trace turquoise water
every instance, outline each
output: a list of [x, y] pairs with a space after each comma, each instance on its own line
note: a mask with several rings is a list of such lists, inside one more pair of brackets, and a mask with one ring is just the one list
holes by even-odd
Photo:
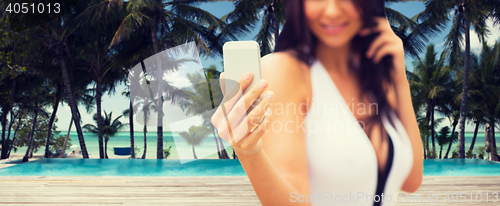
[[500, 163], [486, 160], [478, 159], [430, 159], [428, 160], [424, 160], [424, 176], [500, 176]]
[[[193, 159], [193, 153], [190, 145], [185, 142], [178, 134], [178, 132], [171, 133], [163, 133], [163, 146], [167, 148], [172, 145], [171, 155], [167, 159]], [[209, 134], [200, 145], [195, 147], [195, 151], [198, 158], [209, 158], [214, 159], [218, 158], [216, 145], [212, 134]], [[113, 147], [130, 147], [130, 137], [129, 132], [120, 132], [114, 136], [109, 138], [108, 147], [108, 154], [109, 158], [124, 158], [124, 156], [117, 156], [113, 155]], [[99, 158], [99, 145], [97, 135], [90, 133], [84, 133], [85, 143], [90, 156], [90, 158]], [[156, 132], [147, 133], [147, 143], [146, 158], [156, 158]], [[135, 142], [135, 147], [142, 149], [136, 153], [136, 157], [140, 158], [142, 156], [144, 145], [144, 137], [142, 132], [134, 132]], [[478, 133], [474, 147], [475, 149], [481, 146], [484, 146], [484, 133]], [[473, 133], [465, 133], [465, 146], [466, 150], [469, 149], [472, 139]], [[72, 145], [80, 145], [76, 132], [71, 132], [70, 135]], [[223, 140], [224, 147], [231, 158], [232, 158], [233, 150], [225, 140]], [[26, 147], [20, 147], [16, 153], [23, 153], [26, 151]], [[451, 157], [451, 152], [457, 148], [456, 142], [451, 148], [448, 157]], [[35, 152], [35, 154], [43, 154], [45, 148], [42, 148]], [[444, 145], [442, 155], [444, 156], [449, 145]], [[436, 151], [438, 155], [440, 148], [436, 141]], [[499, 137], [500, 133], [498, 133], [494, 136]], [[500, 148], [500, 144], [497, 143], [497, 148]], [[478, 154], [474, 149], [473, 153]], [[70, 153], [69, 149], [65, 152]], [[63, 135], [65, 132], [61, 132]]]
[[0, 171], [0, 176], [245, 176], [246, 174], [238, 160], [227, 159], [215, 160], [206, 159], [193, 161], [183, 164], [179, 160], [135, 159], [40, 159], [38, 160], [29, 162], [2, 169]]
[[[189, 159], [193, 158], [193, 154], [191, 146], [180, 137], [177, 132], [171, 133], [163, 133], [163, 145], [165, 149], [172, 145], [171, 153], [168, 159]], [[202, 141], [201, 145], [195, 146], [195, 152], [198, 158], [218, 158], [216, 143], [212, 134], [210, 134]], [[120, 132], [109, 138], [107, 151], [110, 159], [117, 158], [122, 158], [125, 156], [117, 156], [113, 154], [113, 147], [130, 147], [130, 132]], [[97, 135], [90, 133], [84, 133], [84, 137], [87, 150], [91, 158], [99, 158], [99, 153], [98, 140]], [[146, 135], [147, 145], [146, 158], [156, 158], [157, 144], [157, 132], [151, 132]], [[136, 153], [136, 157], [139, 158], [143, 155], [144, 141], [144, 137], [142, 132], [134, 132], [134, 146], [141, 149]], [[79, 140], [76, 132], [71, 132], [70, 134], [71, 144], [79, 146]], [[232, 149], [228, 143], [223, 139], [223, 144], [228, 154], [232, 159]], [[27, 148], [27, 147], [18, 148], [17, 153], [25, 153]], [[44, 147], [33, 153], [37, 154], [44, 154]], [[69, 153], [72, 151], [68, 148], [65, 153]], [[62, 132], [59, 134], [64, 134], [67, 132]]]
[[[246, 174], [238, 160], [200, 159], [183, 164], [178, 160], [166, 160], [148, 159], [144, 160], [136, 159], [39, 159], [39, 160], [28, 162], [5, 168], [0, 170], [0, 176], [245, 176]], [[424, 160], [424, 176], [500, 176], [500, 163], [478, 159], [447, 159], [443, 160]]]
[[[191, 146], [186, 143], [183, 139], [178, 136], [178, 132], [171, 133], [164, 133], [164, 147], [167, 148], [172, 145], [171, 156], [167, 157], [170, 159], [188, 159], [193, 157]], [[200, 158], [217, 158], [217, 148], [212, 134], [209, 134], [200, 145], [195, 147], [196, 155]], [[123, 156], [117, 156], [113, 155], [113, 147], [130, 147], [130, 141], [129, 132], [119, 132], [116, 136], [110, 137], [108, 144], [108, 154], [109, 158], [123, 158]], [[99, 157], [98, 140], [97, 136], [91, 133], [84, 133], [84, 137], [87, 149], [91, 157]], [[147, 133], [147, 147], [146, 158], [156, 158], [157, 137], [155, 132]], [[135, 146], [142, 150], [136, 154], [137, 157], [141, 157], [143, 153], [144, 143], [143, 132], [134, 132], [135, 142]], [[474, 149], [485, 145], [484, 133], [478, 133]], [[465, 147], [466, 151], [470, 146], [472, 139], [473, 133], [466, 133]], [[71, 132], [70, 137], [72, 145], [79, 145], [78, 137], [76, 132]], [[222, 140], [228, 154], [232, 157], [232, 149], [227, 142]], [[451, 146], [449, 157], [451, 156], [451, 152], [458, 148], [456, 143]], [[20, 147], [16, 153], [23, 153], [26, 151], [26, 147]], [[35, 154], [44, 154], [44, 148], [35, 151]], [[446, 152], [448, 145], [444, 145], [442, 154], [443, 156]], [[438, 156], [440, 148], [436, 141], [436, 149]], [[497, 148], [500, 148], [500, 141], [497, 142]], [[500, 137], [500, 133], [496, 133], [496, 137]], [[72, 152], [67, 149], [67, 153]], [[65, 134], [65, 132], [61, 132], [61, 134]], [[477, 154], [475, 150], [473, 152]]]

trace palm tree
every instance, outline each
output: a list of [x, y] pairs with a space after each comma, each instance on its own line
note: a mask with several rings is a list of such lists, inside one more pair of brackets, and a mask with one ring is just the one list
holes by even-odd
[[[143, 124], [144, 146], [144, 150], [141, 159], [145, 159], [146, 157], [147, 143], [147, 127], [149, 119], [151, 112], [151, 110], [157, 111], [157, 107], [154, 103], [154, 99], [151, 99], [149, 95], [137, 95], [139, 96], [135, 96], [134, 101], [133, 110], [138, 112], [137, 113], [137, 118], [140, 118], [142, 115]], [[145, 94], [145, 92], [144, 92], [140, 94]]]
[[[471, 98], [474, 103], [474, 110], [472, 110], [476, 124], [476, 131], [480, 124], [484, 126], [487, 122], [490, 125], [495, 125], [496, 123], [498, 107], [498, 103], [500, 100], [500, 73], [499, 75], [498, 70], [500, 55], [500, 43], [496, 43], [493, 47], [489, 47], [486, 42], [483, 42], [483, 47], [481, 53], [477, 56], [472, 54], [471, 63], [471, 69], [474, 75], [471, 76], [470, 83], [469, 97]], [[491, 141], [496, 143], [494, 133], [495, 128], [491, 126]], [[498, 161], [495, 149], [492, 149], [492, 160]], [[495, 145], [491, 143], [491, 147], [495, 147]], [[472, 144], [470, 150], [474, 149]], [[475, 141], [475, 136], [472, 140]]]
[[193, 147], [200, 145], [203, 140], [210, 131], [210, 130], [203, 125], [199, 125], [201, 126], [191, 126], [188, 130], [188, 132], [184, 131], [179, 133], [179, 134], [188, 144], [192, 146], [193, 156], [194, 159], [198, 159], [195, 152], [195, 148]]
[[[128, 13], [117, 30], [110, 45], [116, 44], [124, 37], [128, 38], [133, 31], [142, 30], [138, 28], [150, 31], [153, 50], [153, 55], [159, 54], [161, 50], [185, 43], [189, 41], [195, 41], [205, 54], [214, 55], [211, 50], [215, 50], [220, 55], [222, 52], [222, 44], [216, 40], [215, 32], [219, 30], [225, 25], [222, 21], [206, 11], [195, 6], [202, 2], [211, 2], [216, 0], [206, 0], [176, 1], [170, 0], [166, 1], [160, 0], [145, 1], [139, 0], [129, 0], [126, 5], [126, 9]], [[158, 110], [157, 127], [157, 159], [163, 159], [163, 106], [157, 106]], [[159, 56], [156, 55], [156, 60], [157, 76], [162, 77], [165, 72], [171, 71], [171, 69], [165, 69]], [[159, 97], [163, 96], [165, 84], [157, 83], [157, 92]], [[157, 105], [163, 105], [164, 98], [157, 98]]]
[[34, 77], [31, 79], [33, 80], [30, 93], [26, 98], [26, 105], [22, 106], [33, 112], [33, 119], [32, 128], [29, 135], [28, 146], [27, 150], [24, 157], [22, 161], [25, 162], [32, 156], [33, 148], [33, 143], [35, 131], [37, 127], [37, 120], [40, 114], [48, 118], [48, 113], [42, 108], [48, 104], [47, 97], [49, 94], [47, 80], [43, 81], [44, 83], [39, 79], [43, 78], [41, 76], [33, 75]]
[[[125, 126], [127, 124], [122, 124], [119, 120], [123, 115], [118, 116], [118, 117], [113, 120], [112, 119], [112, 112], [109, 113], [109, 114], [104, 111], [105, 117], [104, 115], [103, 122], [103, 128], [102, 130], [104, 135], [105, 141], [104, 152], [105, 150], [105, 156], [106, 160], [108, 158], [107, 151], [107, 144], [110, 136], [113, 136]], [[86, 132], [90, 132], [96, 134], [99, 132], [97, 126], [90, 124], [85, 124], [83, 128]], [[97, 113], [95, 114], [94, 114], [93, 118], [97, 125], [98, 116], [98, 113]]]
[[[220, 82], [219, 80], [221, 72], [220, 72], [216, 69], [215, 65], [212, 65], [208, 68], [204, 69], [205, 73], [205, 77], [207, 81], [209, 89], [211, 102], [212, 102], [212, 108], [215, 113], [216, 106], [220, 105], [221, 102], [223, 97], [222, 92], [220, 88]], [[213, 114], [211, 114], [210, 117], [206, 117], [207, 119], [206, 126], [212, 129], [212, 133], [214, 137], [215, 141], [220, 143], [220, 154], [222, 159], [229, 159], [229, 157], [227, 153], [221, 137], [215, 134], [217, 133], [215, 128], [211, 122], [210, 119]]]
[[[78, 57], [88, 66], [85, 69], [93, 80], [94, 86], [94, 95], [96, 102], [97, 113], [101, 114], [102, 95], [107, 91], [109, 93], [113, 92], [117, 84], [125, 79], [126, 73], [124, 69], [114, 61], [114, 55], [120, 51], [109, 46], [110, 43], [125, 14], [122, 10], [120, 5], [109, 1], [93, 0], [89, 6], [82, 12], [74, 18], [78, 25], [76, 32], [76, 37], [74, 42], [85, 42], [85, 44], [77, 46]], [[100, 158], [104, 158], [102, 123], [102, 118], [99, 114], [97, 121], [99, 149]], [[88, 19], [84, 19], [88, 14], [93, 12], [97, 9], [105, 5], [108, 12], [99, 12], [93, 15], [99, 17], [100, 21], [88, 21]]]
[[[184, 88], [183, 90], [189, 98], [189, 104], [186, 106], [185, 111], [186, 115], [194, 114], [197, 115], [201, 115], [203, 121], [203, 125], [211, 130], [214, 137], [219, 158], [222, 159], [228, 159], [227, 153], [222, 143], [219, 138], [215, 134], [215, 129], [211, 123], [210, 119], [216, 109], [215, 105], [219, 102], [219, 105], [222, 98], [222, 92], [212, 91], [212, 86], [216, 86], [211, 84], [216, 82], [208, 80], [208, 76], [204, 77], [198, 73], [194, 73], [192, 74], [188, 74], [187, 76], [194, 88]], [[216, 72], [214, 64], [211, 68], [204, 70], [212, 71], [213, 68]]]
[[73, 21], [77, 11], [82, 11], [86, 4], [80, 4], [75, 8], [63, 8], [67, 14], [65, 15], [60, 15], [53, 20], [41, 25], [42, 26], [36, 27], [45, 34], [40, 36], [45, 40], [45, 44], [52, 53], [52, 63], [60, 66], [60, 68], [63, 80], [64, 88], [70, 107], [72, 116], [77, 132], [83, 157], [84, 158], [88, 158], [88, 154], [85, 143], [79, 118], [80, 118], [76, 100], [74, 96], [73, 89], [71, 85], [70, 76], [67, 65], [67, 60], [72, 58], [71, 51], [68, 45], [68, 40], [74, 33], [77, 27], [77, 22]]
[[[426, 9], [415, 18], [418, 23], [423, 22], [427, 25], [443, 25], [449, 21], [448, 14], [453, 13], [453, 24], [450, 32], [447, 36], [445, 46], [445, 50], [450, 51], [450, 65], [454, 66], [458, 64], [455, 60], [459, 59], [458, 56], [461, 52], [464, 38], [462, 35], [465, 34], [465, 43], [464, 69], [461, 106], [460, 107], [459, 134], [458, 153], [458, 158], [465, 158], [465, 135], [465, 129], [466, 109], [468, 94], [470, 59], [470, 27], [474, 28], [481, 42], [484, 42], [485, 35], [488, 31], [486, 20], [491, 18], [497, 25], [500, 21], [500, 4], [496, 1], [461, 0], [430, 0], [426, 2]], [[429, 27], [431, 30], [440, 31], [440, 29]]]
[[443, 146], [452, 138], [448, 138], [448, 137], [450, 133], [450, 128], [447, 126], [446, 126], [442, 128], [441, 129], [439, 133], [436, 138], [439, 145], [440, 146], [439, 159], [442, 159], [442, 152]]
[[451, 149], [452, 144], [458, 141], [458, 133], [453, 133], [447, 138], [449, 139], [445, 141], [449, 144], [448, 145], [447, 152], [445, 154], [443, 158], [443, 159], [447, 159], [448, 157], [448, 155]]
[[[442, 53], [439, 59], [437, 59], [437, 53], [434, 49], [434, 45], [431, 44], [427, 47], [427, 51], [423, 60], [419, 56], [413, 63], [415, 67], [414, 72], [415, 74], [410, 82], [413, 87], [418, 90], [419, 93], [417, 98], [421, 98], [426, 99], [426, 107], [427, 105], [425, 123], [430, 124], [428, 128], [430, 129], [430, 137], [432, 141], [432, 154], [436, 154], [435, 145], [435, 117], [436, 106], [439, 106], [440, 102], [439, 100], [444, 96], [450, 96], [446, 94], [453, 85], [452, 77], [450, 76], [452, 69], [444, 65], [446, 52]], [[435, 158], [432, 155], [431, 158]]]
[[62, 85], [57, 85], [56, 88], [55, 94], [55, 99], [53, 105], [53, 110], [51, 115], [47, 133], [46, 142], [45, 153], [44, 157], [47, 158], [49, 157], [49, 147], [50, 139], [52, 132], [52, 126], [55, 119], [58, 108], [58, 106], [62, 98], [62, 89], [63, 89]]

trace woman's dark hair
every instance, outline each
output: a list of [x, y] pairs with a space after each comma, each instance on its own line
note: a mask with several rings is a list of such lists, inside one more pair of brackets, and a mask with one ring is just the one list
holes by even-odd
[[[377, 33], [363, 37], [356, 35], [351, 41], [351, 46], [349, 58], [350, 71], [354, 72], [358, 79], [361, 85], [361, 94], [373, 94], [374, 101], [378, 106], [378, 114], [386, 114], [391, 109], [387, 101], [386, 92], [383, 87], [383, 81], [391, 85], [393, 81], [390, 77], [391, 71], [393, 69], [392, 60], [392, 56], [385, 56], [379, 64], [374, 64], [372, 60], [365, 57], [365, 55], [372, 42], [379, 34]], [[285, 51], [283, 52], [291, 51], [297, 58], [310, 66], [316, 59], [315, 55], [316, 47], [318, 40], [310, 30], [306, 23], [303, 6], [305, 0], [286, 0], [286, 22], [280, 35], [276, 43], [275, 52]], [[372, 28], [378, 25], [374, 21], [375, 17], [386, 17], [384, 0], [354, 0], [357, 7], [362, 17], [363, 28]], [[366, 119], [367, 121], [368, 131], [370, 131], [375, 122], [381, 123], [381, 115], [372, 115]], [[358, 61], [354, 60], [354, 54], [360, 54]], [[381, 137], [385, 140], [385, 134]], [[390, 116], [387, 117], [390, 121]]]

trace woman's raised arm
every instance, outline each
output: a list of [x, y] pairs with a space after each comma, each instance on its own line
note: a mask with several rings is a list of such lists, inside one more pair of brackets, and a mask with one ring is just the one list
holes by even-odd
[[[310, 194], [307, 170], [307, 159], [305, 149], [305, 131], [303, 127], [298, 127], [304, 120], [308, 107], [305, 103], [306, 86], [304, 84], [304, 69], [299, 65], [303, 65], [288, 54], [276, 53], [262, 58], [262, 82], [268, 82], [267, 88], [263, 89], [258, 85], [243, 97], [238, 102], [244, 101], [245, 105], [250, 105], [260, 94], [264, 94], [263, 99], [247, 116], [244, 120], [248, 122], [248, 126], [243, 122], [237, 126], [229, 126], [234, 135], [229, 135], [228, 124], [223, 119], [221, 107], [212, 118], [212, 122], [217, 128], [221, 136], [232, 145], [258, 197], [263, 205], [309, 205], [305, 198]], [[255, 131], [241, 135], [241, 128], [250, 130], [265, 112], [269, 107], [272, 114], [267, 113], [264, 120]], [[234, 107], [226, 106], [228, 117], [237, 112], [238, 103], [234, 102]], [[239, 81], [243, 91], [250, 83], [252, 79], [245, 81], [243, 77]], [[268, 99], [266, 91], [271, 91], [274, 95], [273, 99]]]

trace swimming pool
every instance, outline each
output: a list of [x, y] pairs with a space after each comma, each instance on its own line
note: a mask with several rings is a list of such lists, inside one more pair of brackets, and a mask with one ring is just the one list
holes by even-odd
[[500, 176], [500, 163], [481, 159], [431, 159], [427, 160], [424, 160], [424, 176]]
[[[246, 174], [238, 160], [201, 159], [182, 164], [178, 159], [157, 160], [153, 159], [40, 159], [38, 160], [29, 162], [2, 169], [0, 169], [0, 176], [245, 176]], [[478, 159], [439, 159], [435, 160], [424, 160], [424, 176], [500, 176], [500, 163]]]
[[208, 159], [201, 159], [181, 164], [179, 160], [173, 159], [162, 160], [152, 159], [40, 159], [38, 160], [29, 162], [2, 169], [0, 169], [0, 176], [245, 176], [246, 174], [238, 160], [228, 159], [216, 160]]

